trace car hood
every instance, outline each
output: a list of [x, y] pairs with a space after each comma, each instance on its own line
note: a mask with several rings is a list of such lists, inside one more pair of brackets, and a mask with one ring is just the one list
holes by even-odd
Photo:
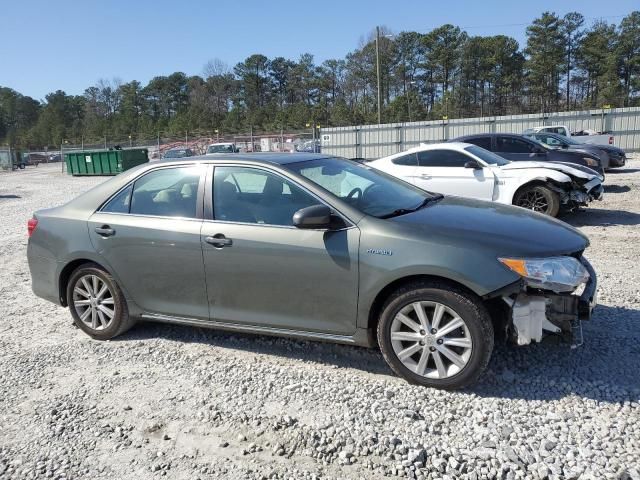
[[389, 219], [404, 230], [401, 234], [416, 234], [427, 237], [432, 240], [435, 236], [448, 244], [463, 244], [467, 247], [472, 243], [496, 253], [495, 256], [504, 255], [527, 257], [574, 254], [584, 250], [589, 244], [587, 237], [575, 228], [554, 218], [517, 207], [453, 196], [446, 196], [440, 200], [414, 212]]
[[511, 162], [511, 163], [498, 167], [503, 170], [513, 170], [539, 168], [551, 169], [562, 172], [568, 175], [589, 180], [596, 178], [602, 178], [597, 172], [587, 167], [571, 163], [557, 162], [516, 161]]

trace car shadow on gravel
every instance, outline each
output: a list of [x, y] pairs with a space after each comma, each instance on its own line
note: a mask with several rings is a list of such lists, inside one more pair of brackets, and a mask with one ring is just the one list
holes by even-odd
[[625, 193], [630, 191], [631, 189], [632, 188], [626, 185], [604, 185], [604, 189], [605, 193]]
[[[572, 396], [578, 396], [604, 402], [640, 401], [640, 381], [637, 374], [640, 369], [640, 337], [624, 332], [636, 332], [640, 324], [640, 310], [600, 305], [595, 312], [593, 321], [583, 322], [584, 345], [573, 350], [568, 344], [536, 344], [520, 347], [498, 342], [487, 370], [476, 385], [464, 390], [477, 396], [530, 400], [552, 400]], [[349, 368], [384, 377], [395, 377], [385, 362], [379, 350], [344, 345], [220, 331], [192, 327], [141, 322], [133, 329], [112, 341], [133, 341], [163, 339], [175, 342], [204, 344], [209, 346], [240, 350], [254, 354], [266, 354], [303, 362], [330, 365], [341, 368]]]
[[594, 208], [584, 209], [562, 217], [561, 219], [566, 222], [575, 227], [590, 226], [602, 226], [623, 225], [631, 226], [640, 224], [640, 214], [633, 212], [618, 210], [602, 209]]
[[607, 170], [606, 175], [612, 174], [627, 174], [640, 172], [640, 168], [630, 168], [618, 167], [617, 169]]
[[333, 365], [343, 368], [354, 368], [378, 375], [395, 376], [386, 364], [379, 350], [349, 345], [337, 344], [315, 341], [309, 341], [236, 332], [226, 332], [221, 330], [175, 325], [160, 324], [151, 322], [140, 322], [132, 330], [110, 341], [136, 341], [162, 338], [171, 341], [189, 343], [199, 343], [215, 347], [237, 349], [257, 354], [267, 354], [295, 360]]
[[470, 390], [480, 396], [530, 400], [552, 400], [572, 396], [577, 396], [603, 402], [617, 403], [640, 400], [640, 336], [636, 333], [640, 324], [640, 309], [599, 305], [595, 311], [593, 320], [582, 323], [584, 344], [572, 350], [568, 344], [536, 344], [521, 347], [503, 344], [496, 346], [487, 372], [482, 380]]

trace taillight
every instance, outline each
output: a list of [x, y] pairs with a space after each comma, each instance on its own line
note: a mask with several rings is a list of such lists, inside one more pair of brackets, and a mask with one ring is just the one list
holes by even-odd
[[610, 136], [609, 139], [609, 144], [612, 145], [614, 144], [614, 140], [613, 136]]
[[27, 223], [28, 231], [28, 236], [30, 237], [33, 233], [37, 226], [38, 222], [39, 221], [35, 218], [33, 218], [28, 220], [28, 225]]

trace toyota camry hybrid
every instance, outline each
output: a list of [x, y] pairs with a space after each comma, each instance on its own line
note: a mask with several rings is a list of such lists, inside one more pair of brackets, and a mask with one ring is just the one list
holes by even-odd
[[589, 319], [595, 302], [596, 274], [582, 254], [589, 242], [583, 234], [561, 221], [521, 208], [477, 200], [433, 194], [363, 164], [320, 154], [237, 154], [153, 162], [125, 172], [101, 184], [63, 206], [37, 211], [29, 221], [28, 260], [35, 294], [70, 309], [76, 325], [94, 339], [107, 340], [123, 333], [138, 319], [377, 347], [395, 373], [414, 383], [446, 389], [464, 387], [476, 381], [489, 362], [496, 336], [523, 345], [557, 336], [575, 345], [581, 342], [581, 321]]

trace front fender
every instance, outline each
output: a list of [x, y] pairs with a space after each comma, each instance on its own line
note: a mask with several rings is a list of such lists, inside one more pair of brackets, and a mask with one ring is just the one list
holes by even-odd
[[505, 183], [500, 190], [497, 200], [501, 203], [513, 204], [513, 199], [516, 192], [523, 187], [532, 183], [552, 183], [558, 185], [566, 184], [571, 186], [572, 180], [570, 176], [562, 172], [551, 170], [535, 169], [529, 172], [528, 170], [525, 174], [512, 177], [502, 177], [501, 180]]
[[[393, 240], [387, 237], [384, 232], [374, 234], [368, 233], [361, 237], [359, 283], [358, 315], [357, 326], [361, 328], [367, 328], [370, 310], [376, 298], [388, 285], [403, 279], [419, 276], [427, 276], [445, 279], [461, 285], [481, 297], [518, 281], [520, 277], [500, 264], [494, 252], [480, 241], [475, 243], [460, 239], [435, 236], [431, 239], [406, 237], [401, 239], [396, 236]], [[383, 249], [384, 245], [393, 245], [390, 250]], [[363, 231], [371, 232], [371, 228]]]

